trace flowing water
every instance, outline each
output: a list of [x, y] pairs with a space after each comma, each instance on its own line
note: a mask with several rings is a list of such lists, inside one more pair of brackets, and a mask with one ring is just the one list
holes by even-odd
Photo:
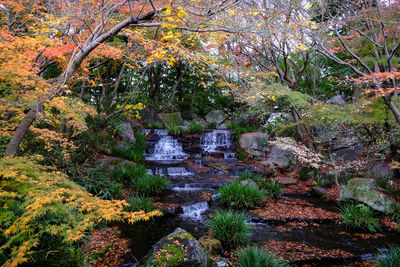
[[[140, 222], [133, 225], [121, 224], [120, 227], [123, 233], [132, 240], [131, 248], [135, 257], [140, 260], [153, 245], [164, 236], [172, 232], [175, 228], [180, 227], [191, 233], [195, 238], [199, 238], [208, 231], [205, 221], [215, 210], [221, 209], [217, 196], [217, 189], [235, 178], [237, 174], [245, 170], [255, 171], [254, 166], [242, 164], [236, 160], [235, 143], [229, 130], [210, 130], [202, 134], [176, 138], [169, 136], [166, 130], [143, 130], [148, 140], [145, 157], [148, 170], [151, 174], [164, 176], [170, 180], [170, 185], [157, 200], [169, 206], [164, 211], [164, 216], [148, 222]], [[254, 226], [252, 242], [261, 245], [266, 244], [272, 240], [279, 242], [297, 242], [309, 247], [327, 250], [344, 250], [350, 253], [355, 257], [337, 259], [316, 257], [310, 261], [301, 259], [296, 262], [299, 267], [310, 263], [314, 266], [329, 266], [333, 263], [342, 261], [345, 266], [347, 260], [365, 260], [376, 252], [391, 243], [398, 243], [400, 236], [395, 233], [386, 233], [379, 238], [366, 240], [349, 235], [343, 235], [347, 231], [342, 225], [338, 225], [333, 222], [328, 223], [314, 222], [307, 226], [301, 226], [285, 232], [280, 229], [281, 222], [273, 222], [265, 221], [253, 215], [249, 223]], [[333, 204], [302, 195], [313, 204], [318, 205], [323, 209], [333, 210], [338, 207]], [[299, 196], [283, 195], [282, 199], [295, 198]]]

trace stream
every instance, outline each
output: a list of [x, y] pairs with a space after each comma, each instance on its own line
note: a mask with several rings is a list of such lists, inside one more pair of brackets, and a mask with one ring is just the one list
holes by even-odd
[[[213, 212], [221, 208], [217, 196], [218, 188], [236, 178], [241, 172], [250, 171], [261, 174], [266, 177], [271, 175], [257, 165], [244, 164], [236, 159], [235, 147], [236, 143], [230, 130], [208, 130], [201, 134], [188, 135], [176, 138], [169, 136], [166, 130], [148, 129], [142, 131], [146, 134], [147, 142], [147, 147], [145, 155], [146, 167], [150, 174], [164, 176], [169, 179], [170, 183], [156, 201], [163, 203], [164, 216], [145, 222], [138, 222], [133, 225], [125, 224], [118, 224], [124, 237], [131, 239], [131, 248], [133, 256], [138, 260], [142, 259], [157, 241], [178, 227], [185, 229], [192, 234], [195, 238], [199, 238], [208, 231], [206, 220]], [[361, 235], [351, 234], [342, 224], [336, 224], [334, 220], [323, 220], [310, 219], [305, 223], [300, 219], [292, 218], [295, 227], [288, 227], [287, 220], [280, 219], [266, 220], [250, 212], [249, 221], [254, 227], [251, 243], [269, 248], [278, 247], [284, 245], [291, 257], [290, 261], [298, 266], [309, 264], [313, 266], [330, 266], [335, 263], [345, 265], [351, 262], [368, 260], [376, 253], [386, 249], [389, 244], [398, 243], [400, 236], [397, 232], [386, 231], [378, 235], [366, 238]], [[288, 200], [303, 201], [305, 206], [311, 205], [326, 211], [335, 212], [338, 208], [335, 201], [330, 202], [304, 194], [295, 195], [283, 194], [279, 201]], [[296, 247], [296, 251], [290, 245]]]

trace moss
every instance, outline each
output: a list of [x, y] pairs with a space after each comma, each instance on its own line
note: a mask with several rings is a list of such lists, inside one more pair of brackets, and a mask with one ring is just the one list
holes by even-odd
[[163, 246], [162, 250], [158, 251], [154, 257], [154, 259], [152, 263], [152, 266], [181, 266], [181, 265], [185, 260], [186, 254], [186, 250], [184, 245], [180, 244], [167, 244]]
[[170, 237], [175, 238], [177, 238], [190, 240], [194, 240], [194, 238], [191, 234], [183, 232], [177, 234], [175, 234]]

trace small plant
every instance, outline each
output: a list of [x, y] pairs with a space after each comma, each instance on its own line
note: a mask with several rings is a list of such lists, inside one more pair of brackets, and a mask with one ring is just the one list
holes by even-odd
[[168, 128], [168, 131], [167, 129], [169, 135], [177, 136], [187, 134], [188, 132], [188, 128], [183, 126], [172, 126]]
[[257, 184], [263, 180], [263, 177], [260, 175], [247, 171], [241, 173], [240, 174], [237, 180], [240, 181], [247, 180], [245, 179], [250, 179], [256, 182]]
[[188, 133], [200, 133], [204, 132], [205, 129], [204, 129], [203, 125], [200, 124], [196, 122], [192, 122], [188, 127]]
[[241, 209], [245, 209], [252, 208], [257, 205], [261, 203], [261, 201], [265, 196], [265, 191], [247, 185], [245, 186], [241, 185], [240, 182], [235, 181], [235, 182], [229, 184], [224, 186], [219, 189], [220, 197], [223, 204], [232, 208]]
[[146, 140], [143, 134], [141, 133], [136, 133], [135, 138], [135, 143], [132, 147], [126, 148], [115, 146], [112, 151], [112, 155], [114, 156], [123, 158], [132, 161], [139, 163], [143, 162], [146, 145]]
[[151, 203], [151, 199], [145, 196], [135, 195], [131, 195], [127, 200], [127, 201], [130, 206], [126, 207], [125, 208], [126, 211], [131, 212], [140, 211], [142, 210], [146, 212], [154, 211], [156, 209]]
[[229, 122], [226, 125], [228, 129], [232, 129], [234, 132], [234, 136], [238, 139], [242, 134], [251, 132], [255, 132], [260, 131], [259, 127], [256, 125], [248, 125], [244, 123], [240, 123], [233, 121]]
[[163, 190], [169, 183], [167, 179], [163, 177], [146, 174], [146, 175], [140, 177], [133, 180], [131, 185], [134, 190], [139, 193], [147, 195], [156, 194], [160, 194]]
[[238, 267], [289, 267], [289, 264], [282, 261], [278, 258], [272, 254], [265, 250], [257, 247], [249, 247], [249, 245], [246, 249], [242, 249], [237, 252], [237, 256], [239, 259]]
[[160, 122], [160, 121], [157, 121], [153, 122], [154, 123], [148, 125], [149, 127], [147, 128], [154, 129], [164, 129], [164, 127], [163, 123]]
[[250, 239], [251, 235], [252, 226], [247, 224], [247, 218], [245, 214], [240, 212], [230, 211], [217, 211], [207, 222], [208, 226], [214, 231], [213, 236], [222, 242], [226, 246], [229, 248], [237, 246], [246, 243]]
[[211, 122], [207, 124], [207, 128], [210, 129], [215, 129], [217, 127], [217, 123], [215, 122]]
[[148, 171], [147, 170], [143, 165], [132, 165], [126, 164], [116, 167], [116, 168], [114, 172], [114, 176], [124, 181], [128, 181], [130, 182], [136, 179], [146, 175]]
[[365, 230], [373, 233], [379, 231], [381, 227], [379, 223], [379, 219], [374, 217], [374, 211], [370, 207], [363, 204], [356, 204], [358, 205], [350, 204], [344, 204], [341, 208], [341, 215], [344, 222], [351, 228], [357, 230]]
[[384, 253], [378, 254], [375, 261], [374, 262], [376, 267], [396, 267], [400, 266], [400, 247], [396, 246], [390, 246], [389, 249], [390, 251]]
[[280, 195], [282, 191], [282, 185], [280, 182], [273, 180], [262, 180], [259, 184], [260, 188], [261, 188], [266, 191], [267, 196], [274, 198], [278, 198]]

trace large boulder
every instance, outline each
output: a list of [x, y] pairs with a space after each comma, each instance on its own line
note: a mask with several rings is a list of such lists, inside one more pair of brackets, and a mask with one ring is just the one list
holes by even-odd
[[272, 147], [270, 153], [269, 152], [268, 162], [278, 166], [286, 168], [289, 167], [294, 158], [293, 154], [291, 151], [283, 149], [277, 145], [276, 145]]
[[335, 154], [337, 159], [341, 160], [346, 162], [355, 160], [362, 153], [363, 149], [363, 145], [361, 141], [361, 140], [356, 137], [352, 136], [345, 136], [338, 138], [333, 141], [333, 151]]
[[151, 249], [147, 255], [148, 260], [146, 265], [147, 267], [154, 266], [171, 266], [194, 267], [206, 267], [207, 265], [208, 257], [201, 245], [193, 238], [193, 236], [183, 229], [177, 228], [174, 232], [158, 241]]
[[347, 101], [346, 97], [343, 95], [337, 95], [331, 98], [326, 102], [327, 104], [336, 105], [345, 105]]
[[135, 138], [133, 130], [131, 124], [128, 122], [124, 122], [120, 124], [122, 125], [118, 131], [117, 138], [117, 144], [119, 147], [128, 149], [132, 146], [133, 146], [135, 142]]
[[180, 112], [175, 112], [173, 113], [163, 113], [159, 114], [160, 117], [163, 122], [166, 126], [167, 128], [177, 126], [183, 126], [183, 120]]
[[96, 159], [94, 163], [95, 166], [97, 167], [102, 166], [104, 171], [109, 172], [111, 172], [115, 170], [115, 168], [120, 166], [127, 165], [134, 165], [135, 163], [131, 161], [116, 157], [113, 157], [107, 156], [105, 157]]
[[140, 120], [145, 128], [153, 126], [160, 126], [155, 128], [163, 128], [165, 127], [164, 123], [160, 118], [158, 114], [158, 113], [153, 110], [148, 108], [145, 108], [139, 111], [139, 113], [141, 118]]
[[205, 118], [207, 123], [215, 122], [218, 126], [219, 125], [225, 121], [226, 117], [225, 113], [223, 111], [219, 110], [212, 110], [207, 114]]
[[382, 162], [370, 162], [367, 167], [367, 169], [365, 175], [368, 177], [380, 180], [384, 180], [391, 179], [394, 175], [394, 173], [390, 166], [386, 163]]
[[378, 191], [375, 181], [373, 179], [361, 178], [355, 178], [348, 181], [347, 185], [343, 185], [340, 189], [340, 192], [338, 200], [342, 201], [352, 199], [364, 203], [372, 208], [377, 211], [389, 213], [393, 211], [393, 202], [384, 195]]
[[259, 160], [263, 160], [265, 157], [265, 153], [264, 149], [267, 145], [265, 144], [268, 139], [268, 135], [265, 133], [259, 132], [255, 132], [253, 133], [247, 133], [243, 134], [240, 138], [240, 146], [247, 154], [255, 159]]

